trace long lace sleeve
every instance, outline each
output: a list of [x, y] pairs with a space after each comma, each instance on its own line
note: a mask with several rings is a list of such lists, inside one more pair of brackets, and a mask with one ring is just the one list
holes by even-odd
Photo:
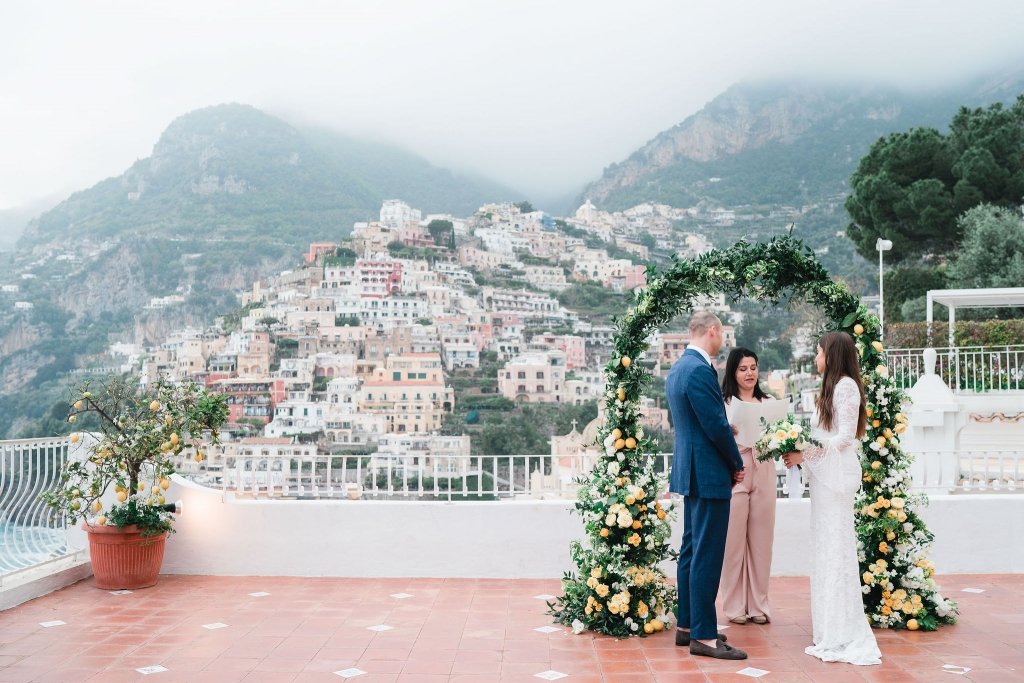
[[837, 383], [833, 397], [833, 424], [831, 430], [817, 435], [823, 446], [811, 446], [803, 452], [804, 462], [810, 473], [819, 483], [838, 492], [847, 492], [856, 488], [859, 482], [844, 474], [843, 458], [853, 459], [857, 457], [852, 447], [859, 441], [856, 436], [861, 400], [860, 391], [855, 381], [844, 377]]

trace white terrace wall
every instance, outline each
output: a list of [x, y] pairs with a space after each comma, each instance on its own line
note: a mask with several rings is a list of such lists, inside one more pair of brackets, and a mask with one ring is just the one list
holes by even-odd
[[[347, 501], [222, 501], [221, 493], [175, 477], [170, 500], [183, 499], [185, 509], [169, 542], [163, 570], [164, 574], [398, 577], [557, 578], [573, 567], [568, 554], [571, 540], [582, 538], [582, 527], [570, 501], [462, 502], [458, 503]], [[1024, 544], [1017, 542], [1024, 534], [1024, 496], [1009, 494], [935, 496], [923, 516], [937, 537], [933, 557], [940, 573], [1024, 573]], [[810, 504], [807, 499], [778, 501], [773, 575], [807, 575]], [[673, 544], [678, 547], [682, 523], [677, 521]], [[673, 577], [675, 568], [669, 565], [664, 568]]]

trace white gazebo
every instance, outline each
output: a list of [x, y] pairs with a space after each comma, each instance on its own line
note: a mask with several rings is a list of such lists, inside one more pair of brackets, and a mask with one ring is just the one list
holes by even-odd
[[931, 327], [933, 320], [933, 307], [935, 303], [945, 305], [948, 309], [949, 326], [948, 331], [949, 348], [954, 347], [954, 336], [955, 312], [957, 308], [1023, 307], [1024, 307], [1024, 287], [1010, 288], [964, 289], [932, 290], [927, 292], [927, 325], [929, 344], [931, 343]]

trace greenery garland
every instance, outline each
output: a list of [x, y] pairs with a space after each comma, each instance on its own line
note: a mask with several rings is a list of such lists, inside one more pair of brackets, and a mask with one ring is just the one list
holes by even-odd
[[748, 296], [776, 306], [784, 293], [814, 304], [832, 321], [828, 328], [846, 331], [855, 337], [868, 401], [869, 423], [862, 452], [863, 484], [857, 498], [856, 524], [866, 613], [874, 626], [932, 630], [942, 623], [955, 623], [957, 606], [939, 595], [927, 553], [933, 538], [915, 510], [927, 503], [922, 495], [908, 495], [910, 456], [901, 450], [899, 439], [908, 424], [900, 409], [906, 398], [888, 375], [878, 321], [841, 282], [833, 282], [811, 251], [798, 240], [788, 236], [753, 244], [741, 241], [727, 249], [709, 251], [693, 261], [674, 257], [671, 267], [660, 274], [648, 265], [648, 287], [637, 292], [634, 307], [616, 323], [615, 355], [606, 367], [605, 420], [597, 438], [603, 454], [590, 474], [581, 477], [576, 509], [584, 521], [587, 543], [573, 542], [570, 551], [578, 572], [567, 572], [562, 581], [563, 595], [550, 605], [552, 616], [578, 633], [586, 629], [614, 636], [643, 635], [662, 630], [674, 622], [677, 594], [659, 564], [678, 555], [668, 544], [676, 509], [657, 500], [668, 480], [654, 471], [655, 442], [646, 437], [640, 423], [640, 401], [651, 374], [637, 361], [648, 349], [649, 336], [682, 312], [691, 310], [700, 296], [722, 292], [733, 301]]

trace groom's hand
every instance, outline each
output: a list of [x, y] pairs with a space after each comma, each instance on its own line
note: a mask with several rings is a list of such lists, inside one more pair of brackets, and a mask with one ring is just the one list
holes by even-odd
[[742, 482], [745, 476], [745, 471], [743, 470], [733, 471], [733, 482], [738, 483]]

